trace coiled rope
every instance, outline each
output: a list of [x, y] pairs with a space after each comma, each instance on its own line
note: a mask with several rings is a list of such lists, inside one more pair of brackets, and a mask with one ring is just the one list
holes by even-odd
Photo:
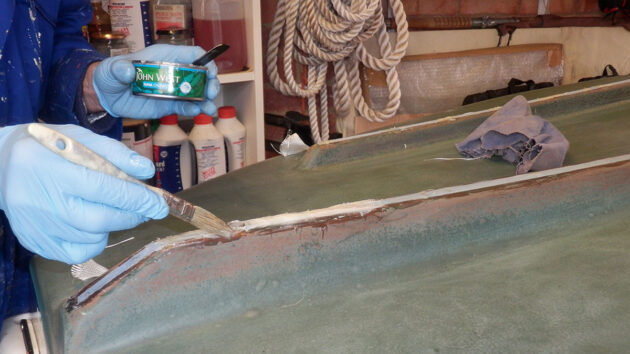
[[[397, 31], [395, 45], [393, 51], [389, 40], [382, 12], [381, 0], [279, 0], [269, 39], [267, 58], [267, 67], [268, 75], [274, 88], [285, 95], [307, 98], [312, 137], [316, 143], [329, 140], [327, 77], [328, 63], [332, 63], [334, 70], [334, 79], [332, 93], [335, 109], [339, 118], [350, 115], [353, 106], [365, 118], [373, 122], [382, 122], [393, 116], [399, 108], [401, 95], [396, 66], [406, 52], [408, 41], [408, 27], [405, 13], [400, 0], [388, 0], [395, 17]], [[387, 106], [381, 112], [373, 109], [364, 101], [358, 68], [359, 62], [371, 69], [385, 71], [389, 93]], [[294, 61], [308, 68], [308, 79], [306, 87], [297, 83], [294, 74]], [[362, 43], [376, 34], [380, 50], [380, 58], [370, 55]], [[283, 37], [282, 46], [282, 57], [279, 56], [281, 37]], [[283, 66], [283, 78], [278, 71], [279, 66]], [[317, 100], [319, 96], [319, 115]], [[321, 130], [318, 124], [321, 119]]]

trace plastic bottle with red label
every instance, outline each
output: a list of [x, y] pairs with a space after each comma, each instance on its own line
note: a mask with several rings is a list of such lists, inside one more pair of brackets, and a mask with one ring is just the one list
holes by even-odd
[[187, 135], [178, 125], [178, 118], [176, 114], [174, 114], [160, 118], [160, 125], [153, 135], [153, 157], [156, 169], [155, 180], [156, 186], [173, 193], [186, 189], [192, 186], [193, 178], [193, 171], [191, 147]]
[[195, 159], [197, 174], [197, 183], [201, 183], [225, 174], [227, 172], [225, 146], [224, 143], [224, 137], [214, 125], [212, 117], [202, 113], [194, 118], [194, 126], [189, 135], [189, 139], [194, 147], [195, 153]]
[[227, 157], [227, 171], [233, 171], [245, 166], [246, 142], [246, 129], [244, 125], [240, 123], [236, 116], [236, 111], [234, 106], [226, 106], [218, 108], [219, 119], [215, 126], [224, 137]]

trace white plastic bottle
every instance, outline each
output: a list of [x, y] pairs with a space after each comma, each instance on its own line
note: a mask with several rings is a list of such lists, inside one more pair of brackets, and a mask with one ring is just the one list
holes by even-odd
[[194, 126], [189, 135], [189, 139], [193, 146], [195, 151], [197, 176], [197, 183], [201, 183], [211, 179], [225, 174], [227, 170], [226, 165], [226, 156], [223, 136], [213, 124], [211, 116], [202, 113], [194, 117]]
[[219, 120], [216, 124], [216, 127], [224, 137], [226, 147], [227, 159], [227, 171], [233, 171], [245, 166], [246, 138], [246, 127], [237, 120], [235, 108], [232, 106], [225, 106], [218, 109]]
[[191, 187], [193, 179], [192, 168], [193, 170], [191, 149], [187, 134], [179, 127], [177, 122], [178, 118], [176, 114], [174, 114], [160, 118], [160, 125], [153, 136], [153, 144], [154, 160], [156, 167], [156, 186], [164, 189], [172, 193]]

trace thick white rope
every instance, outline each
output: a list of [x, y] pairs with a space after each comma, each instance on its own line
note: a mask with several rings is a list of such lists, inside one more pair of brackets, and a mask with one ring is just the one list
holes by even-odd
[[[408, 27], [405, 13], [400, 0], [389, 0], [397, 26], [396, 43], [393, 49], [390, 44], [382, 14], [381, 0], [279, 0], [269, 39], [267, 58], [267, 69], [270, 80], [275, 89], [286, 95], [308, 98], [308, 107], [313, 138], [316, 143], [329, 140], [328, 103], [328, 91], [326, 83], [329, 62], [334, 67], [334, 80], [332, 84], [332, 96], [338, 119], [349, 115], [354, 107], [361, 116], [373, 122], [382, 122], [393, 116], [400, 106], [401, 93], [396, 66], [406, 52], [408, 41]], [[374, 110], [364, 101], [358, 68], [359, 62], [371, 69], [385, 71], [389, 94], [387, 106], [381, 111]], [[362, 43], [376, 34], [380, 50], [380, 58], [370, 55]], [[296, 65], [302, 65], [308, 69], [308, 81], [306, 86], [300, 84], [295, 80], [294, 69]], [[278, 67], [282, 67], [282, 76]]]

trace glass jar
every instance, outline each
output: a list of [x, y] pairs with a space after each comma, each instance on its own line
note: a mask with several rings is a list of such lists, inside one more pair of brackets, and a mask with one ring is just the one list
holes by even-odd
[[230, 46], [229, 50], [214, 60], [218, 68], [219, 73], [226, 73], [240, 71], [246, 69], [248, 62], [244, 5], [243, 0], [193, 0], [193, 28], [195, 44], [200, 46], [207, 51], [219, 44], [226, 44]]
[[178, 45], [192, 45], [192, 37], [190, 31], [183, 28], [171, 27], [169, 28], [161, 29], [157, 30], [157, 38], [155, 43], [167, 44]]
[[88, 31], [90, 34], [96, 32], [111, 32], [111, 20], [109, 15], [103, 7], [103, 4], [101, 0], [91, 0], [92, 14], [92, 18], [88, 26]]
[[121, 33], [113, 32], [97, 32], [90, 34], [90, 38], [92, 46], [98, 51], [107, 56], [114, 56], [128, 54], [129, 52], [129, 47], [125, 40], [125, 35]]
[[191, 0], [150, 0], [150, 11], [153, 24], [152, 28], [154, 41], [157, 41], [158, 37], [158, 30], [168, 29], [172, 27], [177, 28], [182, 28], [192, 33], [192, 11]]

